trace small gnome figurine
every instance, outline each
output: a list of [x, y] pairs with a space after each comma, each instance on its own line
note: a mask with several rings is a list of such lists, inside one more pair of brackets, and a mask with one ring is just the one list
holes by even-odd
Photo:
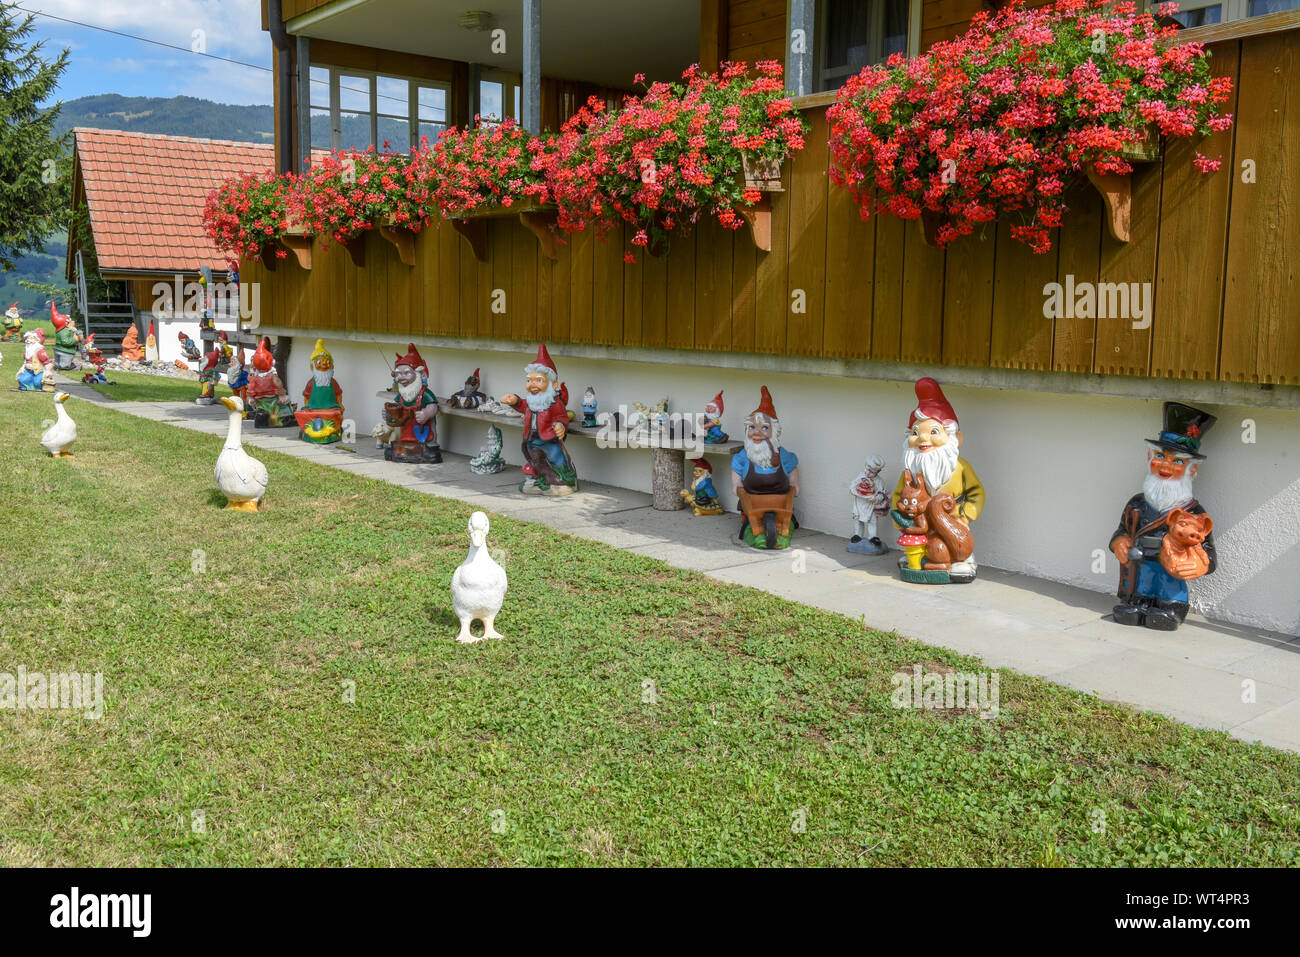
[[148, 362], [157, 362], [159, 357], [154, 323], [151, 320], [146, 340], [145, 357]]
[[192, 339], [182, 331], [178, 333], [178, 340], [181, 346], [183, 358], [190, 362], [199, 362], [202, 357], [198, 348]]
[[700, 421], [700, 427], [705, 433], [704, 443], [709, 444], [720, 444], [728, 441], [729, 437], [721, 428], [721, 418], [724, 409], [723, 392], [720, 390], [712, 401], [706, 403], [704, 413]]
[[682, 498], [692, 506], [694, 516], [715, 515], [723, 513], [712, 478], [713, 467], [703, 458], [696, 458], [691, 461], [693, 468], [693, 478], [690, 489], [681, 491]]
[[14, 301], [8, 308], [4, 314], [3, 321], [3, 335], [0, 341], [8, 341], [12, 338], [17, 338], [21, 336], [22, 318], [18, 302]]
[[107, 361], [101, 350], [95, 346], [95, 333], [86, 337], [84, 344], [85, 361], [94, 367], [94, 371], [87, 371], [83, 376], [83, 384], [109, 384], [104, 373]]
[[139, 342], [138, 328], [133, 323], [128, 330], [121, 346], [121, 356], [127, 365], [144, 360], [144, 351]]
[[889, 495], [879, 477], [886, 463], [881, 456], [873, 454], [866, 458], [864, 468], [850, 485], [852, 500], [853, 535], [846, 547], [846, 551], [868, 555], [881, 555], [888, 550], [877, 535], [877, 523], [879, 518], [888, 514], [890, 509]]
[[500, 429], [494, 425], [489, 427], [485, 444], [476, 456], [471, 459], [470, 464], [471, 471], [477, 475], [488, 475], [500, 473], [506, 467], [502, 455], [503, 441]]
[[294, 407], [290, 401], [285, 387], [275, 368], [273, 355], [269, 347], [269, 341], [263, 337], [254, 353], [251, 371], [246, 392], [247, 408], [251, 411], [255, 428], [275, 428], [295, 426]]
[[204, 356], [204, 364], [199, 374], [201, 395], [195, 400], [196, 404], [203, 406], [212, 406], [215, 402], [215, 388], [218, 377], [217, 365], [221, 357], [219, 349], [214, 342], [214, 348]]
[[594, 387], [588, 386], [583, 396], [582, 405], [583, 418], [582, 425], [585, 427], [597, 427], [599, 424], [596, 419], [598, 408], [596, 395]]
[[464, 389], [448, 398], [447, 405], [453, 408], [472, 410], [480, 407], [487, 398], [483, 392], [479, 391], [480, 381], [480, 369], [476, 368], [473, 373], [466, 379]]
[[1167, 402], [1163, 408], [1164, 428], [1157, 438], [1148, 440], [1148, 473], [1141, 492], [1127, 501], [1109, 547], [1120, 564], [1119, 603], [1113, 609], [1115, 622], [1165, 631], [1177, 630], [1190, 608], [1187, 581], [1213, 573], [1217, 562], [1212, 519], [1193, 496], [1192, 483], [1205, 456], [1198, 450], [1205, 434], [1215, 422], [1217, 417], [1181, 403]]

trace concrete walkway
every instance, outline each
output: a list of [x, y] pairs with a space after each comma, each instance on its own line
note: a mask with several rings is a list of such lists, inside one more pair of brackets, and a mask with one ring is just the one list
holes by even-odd
[[[1300, 638], [1190, 617], [1175, 634], [1120, 626], [1107, 619], [1113, 597], [984, 567], [974, 584], [940, 587], [904, 585], [896, 576], [897, 551], [879, 558], [846, 553], [845, 539], [805, 530], [796, 531], [789, 551], [766, 553], [740, 545], [734, 537], [740, 521], [736, 515], [694, 518], [688, 510], [662, 512], [651, 510], [649, 494], [584, 482], [582, 493], [566, 498], [519, 496], [517, 467], [485, 478], [469, 471], [467, 457], [446, 453], [442, 466], [387, 464], [371, 438], [359, 435], [356, 446], [321, 447], [298, 441], [294, 429], [258, 431], [248, 424], [243, 432], [246, 445], [292, 455], [422, 493], [456, 499], [478, 508], [541, 524], [709, 575], [719, 580], [759, 588], [791, 600], [845, 614], [874, 627], [982, 658], [991, 668], [1006, 667], [1141, 709], [1160, 712], [1194, 726], [1224, 730], [1242, 739], [1300, 752]], [[226, 434], [225, 408], [182, 403], [119, 402], [63, 378], [59, 385], [77, 397], [131, 415], [215, 435]], [[1243, 682], [1254, 681], [1254, 700], [1246, 704]]]

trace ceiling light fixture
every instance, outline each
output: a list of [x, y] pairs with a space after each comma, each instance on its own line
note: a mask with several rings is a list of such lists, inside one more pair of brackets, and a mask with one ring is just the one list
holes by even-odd
[[468, 30], [485, 31], [491, 30], [496, 22], [494, 14], [488, 11], [480, 10], [470, 10], [461, 14], [458, 18], [458, 22], [461, 27]]

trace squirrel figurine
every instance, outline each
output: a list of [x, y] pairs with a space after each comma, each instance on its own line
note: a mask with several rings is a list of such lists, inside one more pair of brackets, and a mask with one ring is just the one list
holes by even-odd
[[956, 508], [956, 501], [952, 495], [942, 491], [937, 495], [931, 495], [926, 486], [924, 477], [905, 470], [903, 487], [898, 502], [898, 511], [914, 523], [907, 531], [907, 535], [925, 535], [924, 566], [925, 570], [948, 570], [953, 563], [967, 561], [973, 552], [973, 539], [968, 527], [952, 515]]

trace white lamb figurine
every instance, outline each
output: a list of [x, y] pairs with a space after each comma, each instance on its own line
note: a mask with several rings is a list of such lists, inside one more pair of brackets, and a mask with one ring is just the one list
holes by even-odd
[[[481, 511], [475, 511], [470, 517], [467, 528], [471, 542], [467, 558], [454, 572], [451, 585], [453, 608], [461, 624], [461, 630], [456, 639], [462, 643], [470, 643], [489, 638], [503, 638], [494, 628], [494, 619], [501, 609], [508, 588], [507, 573], [491, 556], [485, 544], [490, 527], [488, 517]], [[482, 619], [485, 632], [478, 639], [472, 635], [470, 627], [474, 619]]]

